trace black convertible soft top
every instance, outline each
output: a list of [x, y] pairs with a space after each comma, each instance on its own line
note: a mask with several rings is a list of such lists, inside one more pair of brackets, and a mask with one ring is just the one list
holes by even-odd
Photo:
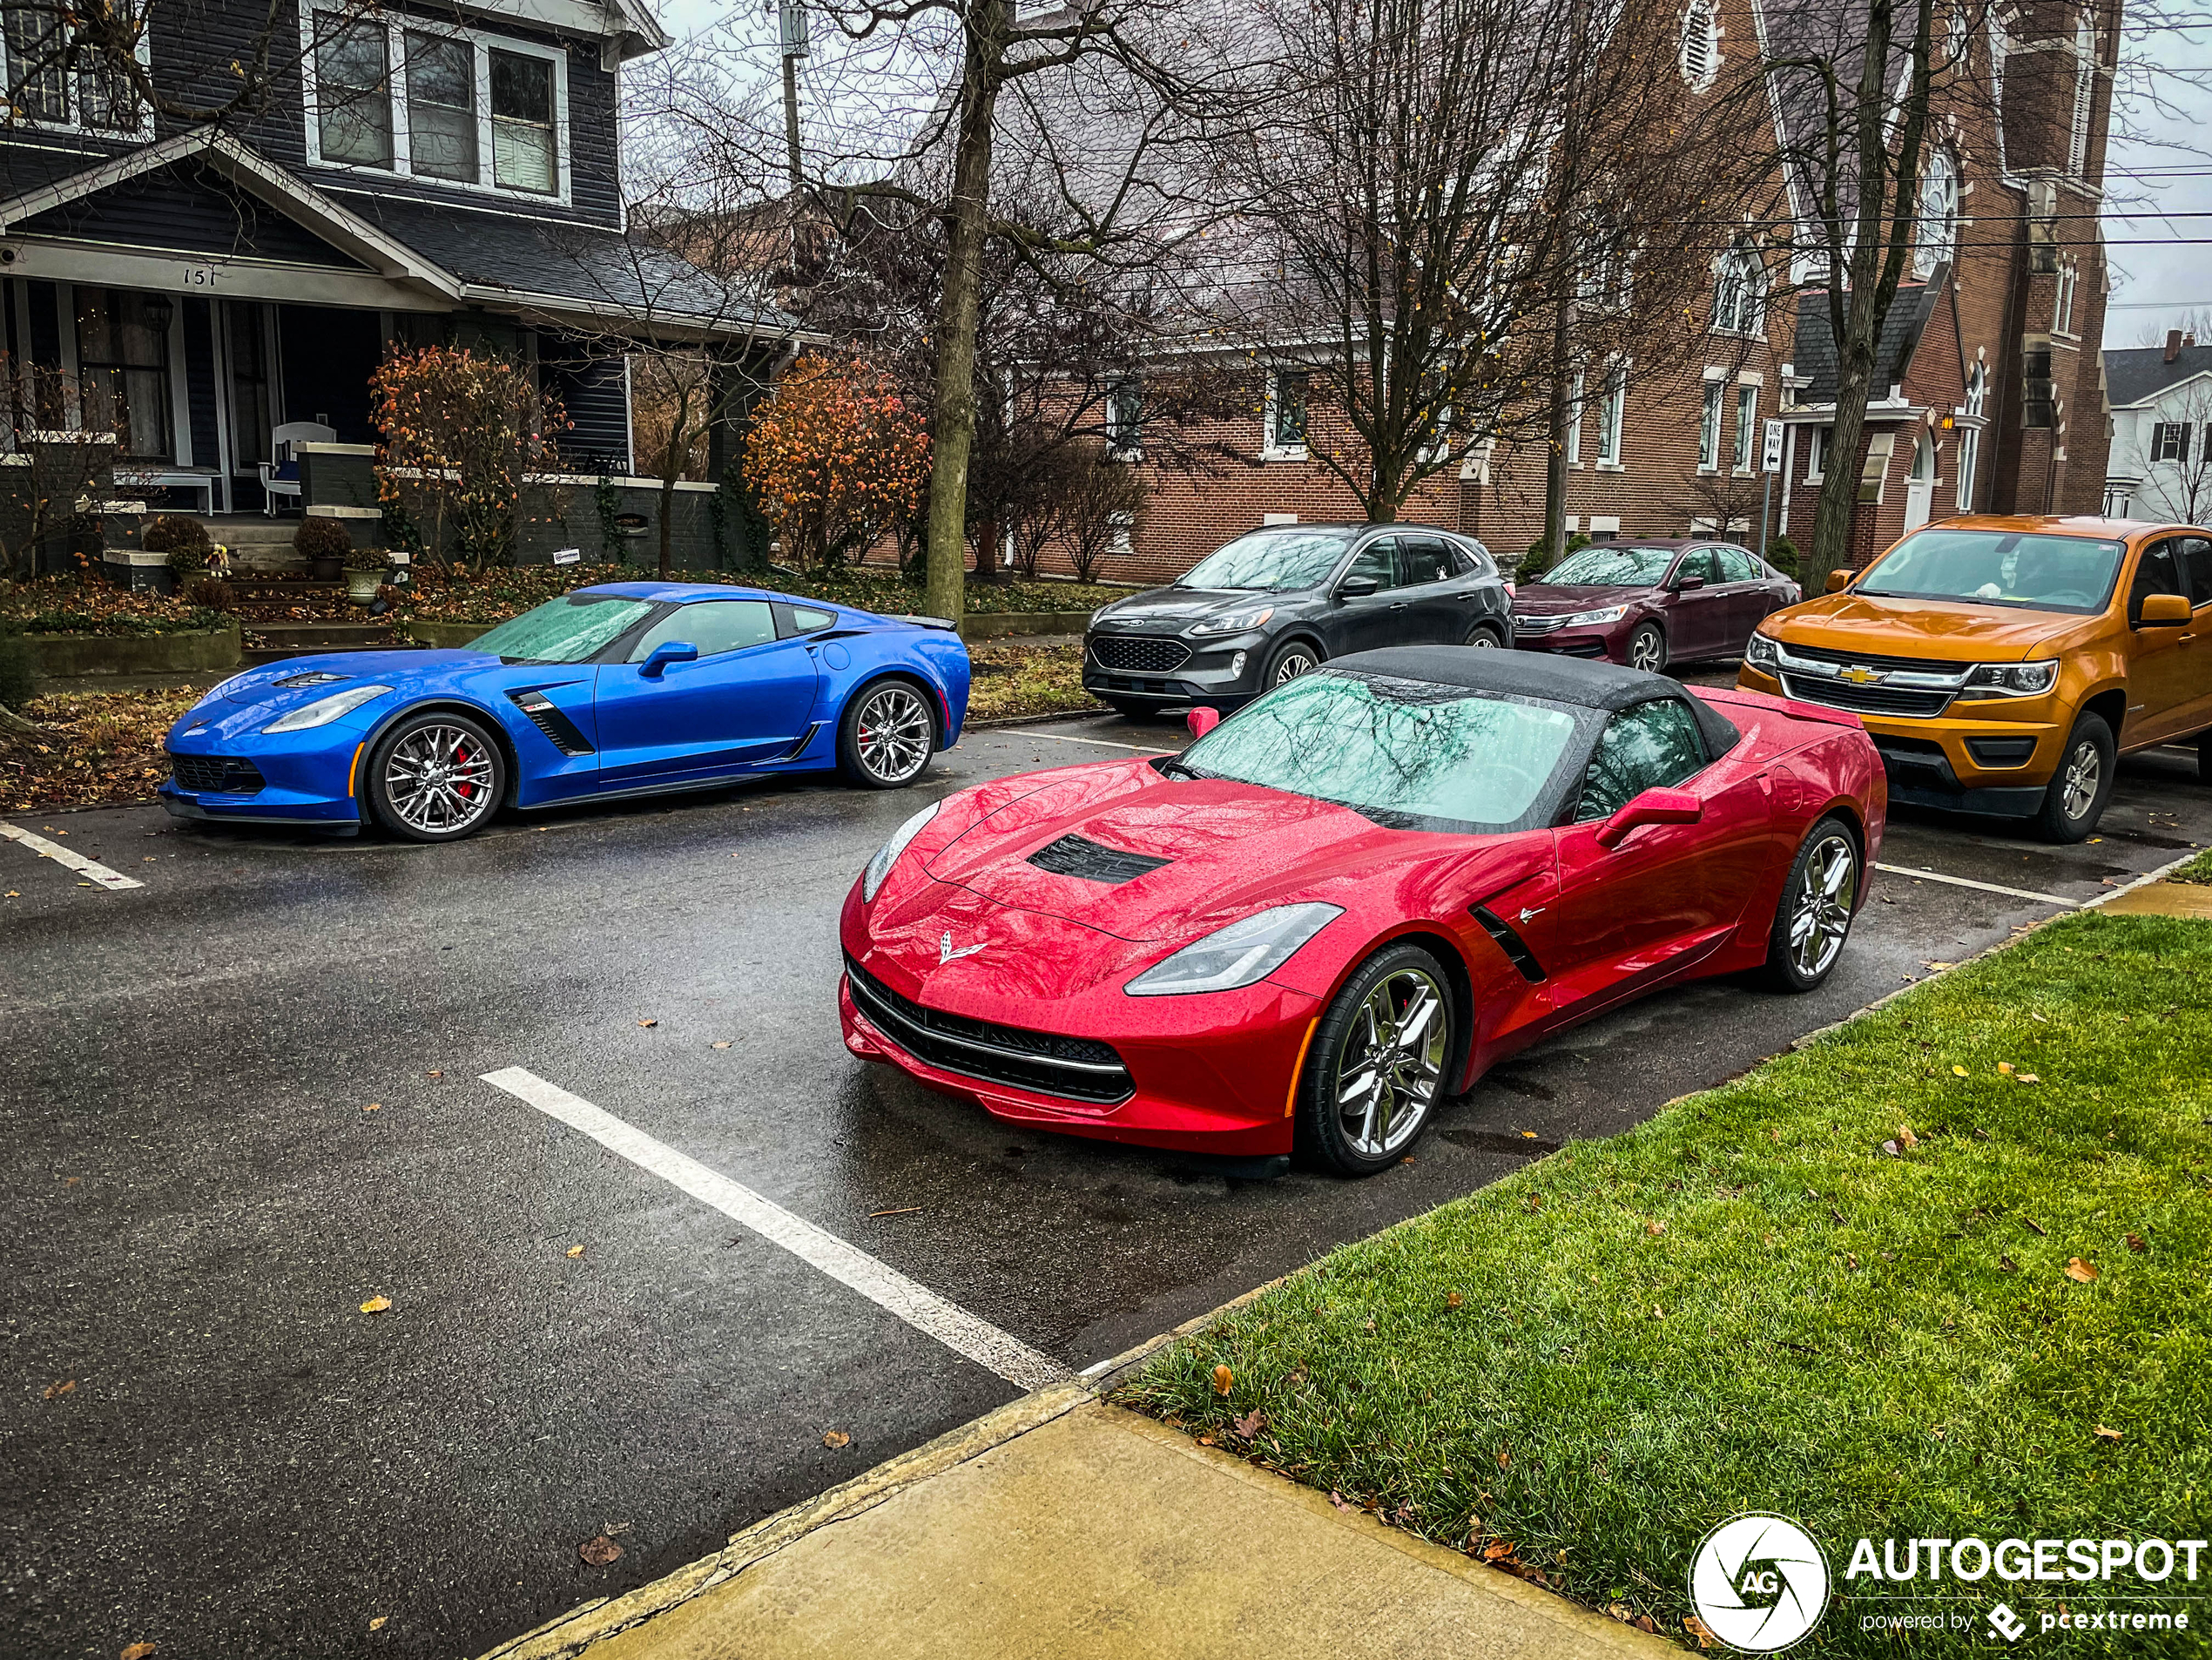
[[1672, 699], [1688, 705], [1703, 736], [1711, 759], [1725, 754], [1740, 739], [1740, 731], [1719, 712], [1667, 676], [1602, 662], [1533, 652], [1441, 645], [1413, 645], [1372, 650], [1329, 660], [1326, 668], [1374, 674], [1511, 697], [1521, 697], [1612, 712], [1655, 699]]

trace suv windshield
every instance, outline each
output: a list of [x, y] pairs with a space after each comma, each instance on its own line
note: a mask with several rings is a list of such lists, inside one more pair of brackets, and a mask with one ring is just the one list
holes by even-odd
[[1325, 670], [1286, 683], [1187, 748], [1176, 762], [1177, 771], [1233, 779], [1345, 806], [1390, 827], [1478, 833], [1513, 827], [1530, 812], [1556, 769], [1575, 731], [1576, 717], [1564, 707], [1382, 676]]
[[1662, 580], [1677, 550], [1649, 547], [1609, 545], [1588, 547], [1571, 554], [1533, 582], [1538, 584], [1654, 586]]
[[1898, 544], [1872, 565], [1853, 591], [1867, 597], [1950, 600], [2028, 609], [2086, 613], [2101, 611], [2109, 600], [2125, 545], [2120, 542], [2068, 536], [1937, 528], [1920, 531]]
[[584, 662], [653, 610], [653, 602], [619, 596], [573, 593], [544, 604], [490, 630], [470, 643], [469, 649], [496, 655], [507, 661], [566, 664]]
[[1316, 586], [1329, 575], [1351, 540], [1351, 532], [1283, 528], [1264, 530], [1248, 534], [1216, 550], [1176, 582], [1177, 588], [1285, 591]]

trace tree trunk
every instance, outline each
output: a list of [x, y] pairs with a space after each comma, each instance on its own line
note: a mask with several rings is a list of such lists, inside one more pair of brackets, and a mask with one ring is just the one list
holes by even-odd
[[999, 557], [1001, 543], [1001, 527], [995, 516], [984, 519], [978, 524], [975, 545], [975, 578], [981, 584], [996, 584], [1000, 579]]
[[981, 0], [969, 17], [953, 190], [948, 218], [948, 254], [938, 321], [925, 608], [959, 624], [963, 616], [968, 476], [975, 421], [974, 374], [982, 251], [988, 233], [987, 213], [997, 79], [994, 63], [1005, 0]]
[[1859, 447], [1871, 387], [1871, 368], [1848, 362], [1840, 365], [1834, 425], [1823, 461], [1824, 474], [1818, 497], [1810, 559], [1802, 567], [1809, 592], [1816, 580], [1824, 586], [1827, 572], [1851, 565], [1851, 536], [1860, 484]]
[[44, 729], [17, 714], [3, 705], [0, 705], [0, 736], [10, 735], [26, 737], [43, 735]]

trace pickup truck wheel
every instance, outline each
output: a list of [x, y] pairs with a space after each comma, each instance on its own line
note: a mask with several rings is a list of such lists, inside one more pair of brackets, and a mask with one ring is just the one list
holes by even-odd
[[2078, 719], [2061, 752], [2060, 759], [2034, 821], [2041, 838], [2056, 844], [2080, 842], [2094, 831], [2114, 786], [2116, 770], [2116, 746], [2112, 732], [2102, 718], [2086, 712]]

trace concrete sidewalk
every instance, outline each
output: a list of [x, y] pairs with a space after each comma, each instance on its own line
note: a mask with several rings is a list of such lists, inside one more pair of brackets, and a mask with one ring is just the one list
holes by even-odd
[[1680, 1654], [1672, 1645], [1358, 1513], [1339, 1512], [1328, 1499], [1070, 1386], [1041, 1392], [737, 1536], [728, 1550], [619, 1601], [584, 1609], [495, 1652], [500, 1660], [761, 1660], [765, 1657], [992, 1657], [994, 1660], [1318, 1654], [1412, 1660], [1514, 1656], [1586, 1660]]

